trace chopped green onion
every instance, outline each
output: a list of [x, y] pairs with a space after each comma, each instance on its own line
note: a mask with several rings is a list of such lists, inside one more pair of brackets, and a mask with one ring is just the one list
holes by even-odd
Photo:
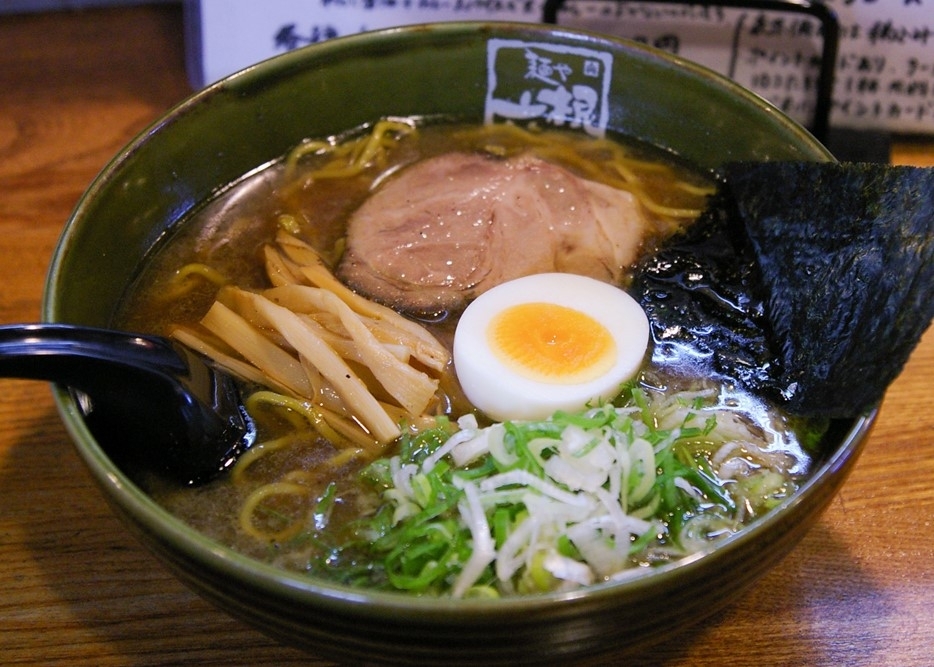
[[633, 386], [624, 405], [605, 404], [577, 413], [559, 412], [544, 421], [503, 423], [480, 429], [472, 415], [460, 420], [457, 428], [442, 418], [436, 428], [403, 437], [398, 456], [372, 462], [362, 474], [381, 492], [384, 504], [373, 516], [354, 527], [355, 538], [332, 551], [329, 558], [368, 565], [354, 568], [350, 583], [409, 591], [417, 594], [480, 597], [569, 589], [615, 575], [622, 570], [679, 557], [700, 535], [707, 540], [733, 531], [740, 511], [768, 509], [794, 485], [784, 472], [765, 470], [739, 481], [720, 478], [711, 463], [711, 454], [735, 436], [735, 430], [718, 436], [717, 407], [709, 404], [710, 394], [686, 396], [682, 402], [669, 402], [666, 415], [677, 415], [674, 428], [659, 428], [658, 423], [672, 424], [671, 418], [656, 413], [659, 408], [645, 389]]

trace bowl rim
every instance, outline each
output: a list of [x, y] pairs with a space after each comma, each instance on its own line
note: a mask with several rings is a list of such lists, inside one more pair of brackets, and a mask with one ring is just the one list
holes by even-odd
[[[824, 477], [841, 469], [859, 451], [875, 419], [877, 410], [856, 419], [831, 454], [813, 471], [797, 491], [762, 518], [733, 535], [691, 555], [651, 569], [644, 575], [601, 583], [568, 592], [527, 595], [493, 599], [460, 599], [414, 596], [410, 594], [354, 588], [279, 568], [239, 553], [192, 528], [158, 504], [115, 465], [92, 436], [69, 389], [55, 385], [52, 393], [62, 420], [78, 452], [108, 501], [134, 517], [146, 530], [157, 533], [192, 560], [230, 578], [243, 580], [279, 598], [331, 608], [353, 609], [355, 614], [382, 615], [388, 611], [401, 612], [412, 618], [424, 618], [506, 615], [576, 602], [622, 596], [677, 577], [703, 563], [711, 552], [728, 553], [767, 532], [791, 509], [815, 494]], [[90, 201], [119, 171], [122, 164], [143, 147], [149, 137], [214, 96], [305, 64], [311, 52], [318, 61], [375, 41], [390, 41], [423, 33], [438, 35], [464, 35], [487, 31], [502, 34], [540, 35], [606, 45], [626, 52], [628, 57], [650, 61], [701, 79], [756, 108], [809, 148], [816, 160], [834, 161], [833, 155], [804, 128], [765, 99], [707, 67], [638, 42], [581, 29], [529, 23], [477, 21], [454, 21], [387, 28], [341, 37], [280, 54], [244, 68], [187, 96], [143, 129], [106, 164], [79, 199], [62, 232], [51, 260], [43, 294], [42, 315], [46, 321], [56, 321], [56, 282], [60, 280], [61, 260]]]

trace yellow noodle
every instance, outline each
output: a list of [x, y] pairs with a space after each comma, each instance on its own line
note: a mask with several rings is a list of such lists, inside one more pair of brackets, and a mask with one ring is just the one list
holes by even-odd
[[[311, 426], [326, 439], [337, 447], [353, 448], [356, 443], [349, 441], [329, 424], [323, 410], [309, 402], [281, 394], [269, 391], [259, 391], [252, 394], [245, 402], [245, 406], [251, 414], [262, 404], [269, 405], [280, 408], [297, 429], [303, 426]], [[300, 422], [294, 420], [299, 418]]]
[[259, 506], [263, 501], [275, 496], [296, 496], [303, 497], [309, 495], [310, 489], [306, 485], [287, 482], [274, 482], [259, 487], [250, 494], [243, 503], [239, 516], [241, 529], [248, 534], [257, 539], [273, 542], [287, 540], [299, 534], [304, 528], [304, 516], [295, 519], [287, 527], [277, 531], [265, 531], [257, 528], [253, 518]]
[[314, 417], [308, 414], [313, 411], [313, 407], [298, 399], [267, 390], [260, 390], [249, 395], [244, 401], [244, 405], [250, 414], [258, 414], [263, 406], [281, 408], [278, 412], [297, 429], [308, 426], [314, 423]]
[[333, 149], [334, 144], [326, 141], [305, 140], [290, 151], [286, 158], [285, 165], [285, 173], [287, 177], [291, 177], [299, 161], [306, 156], [312, 154], [316, 154]]
[[690, 208], [670, 207], [657, 203], [643, 193], [640, 200], [645, 208], [660, 216], [685, 219], [693, 219], [700, 215], [703, 210], [696, 208]]
[[290, 483], [294, 483], [309, 486], [314, 485], [318, 480], [319, 476], [306, 470], [298, 469], [294, 469], [284, 474], [280, 481]]
[[502, 145], [488, 144], [485, 150], [498, 155], [507, 155], [522, 151], [527, 151], [543, 159], [558, 161], [576, 171], [583, 177], [631, 192], [649, 211], [657, 216], [678, 219], [693, 219], [700, 214], [703, 201], [699, 201], [697, 206], [668, 206], [656, 201], [642, 186], [642, 175], [651, 174], [664, 175], [671, 180], [671, 186], [701, 200], [713, 192], [711, 187], [694, 184], [677, 177], [669, 166], [659, 162], [639, 159], [627, 155], [625, 147], [608, 139], [591, 139], [581, 141], [572, 135], [544, 134], [534, 129], [526, 129], [510, 124], [497, 124], [459, 133], [461, 137], [477, 136], [487, 137], [488, 141], [513, 142], [512, 148]]
[[301, 280], [301, 276], [294, 264], [290, 262], [280, 253], [270, 246], [267, 245], [263, 251], [265, 262], [266, 272], [273, 286], [280, 286], [288, 284], [298, 284]]
[[334, 468], [335, 468], [345, 465], [355, 459], [362, 458], [367, 453], [362, 449], [345, 448], [326, 461], [326, 464]]
[[310, 146], [304, 143], [286, 157], [286, 175], [290, 176], [299, 160], [310, 153], [330, 153], [334, 158], [323, 166], [307, 174], [300, 182], [300, 188], [315, 180], [345, 178], [355, 176], [375, 165], [379, 166], [385, 163], [385, 151], [396, 143], [397, 138], [416, 131], [415, 125], [407, 121], [395, 120], [383, 120], [376, 123], [368, 135], [355, 140], [338, 144], [327, 142], [312, 142]]
[[715, 190], [714, 186], [701, 185], [682, 180], [677, 180], [672, 183], [672, 187], [693, 195], [700, 197], [706, 197], [713, 194]]
[[242, 483], [245, 479], [246, 472], [257, 460], [283, 448], [292, 443], [295, 439], [291, 434], [278, 438], [257, 443], [244, 452], [239, 458], [231, 472], [231, 478], [234, 483]]
[[170, 301], [178, 299], [189, 293], [201, 283], [206, 282], [219, 287], [229, 282], [225, 276], [215, 269], [203, 263], [195, 262], [184, 265], [176, 270], [165, 291], [159, 294], [159, 298], [164, 301]]

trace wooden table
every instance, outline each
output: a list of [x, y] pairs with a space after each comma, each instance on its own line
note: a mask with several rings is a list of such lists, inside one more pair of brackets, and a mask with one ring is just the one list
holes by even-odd
[[[278, 644], [216, 610], [178, 583], [124, 531], [92, 484], [58, 418], [46, 383], [3, 379], [0, 392], [0, 664], [135, 665], [164, 664], [283, 665], [328, 663]], [[643, 665], [932, 665], [934, 654], [934, 414], [930, 401], [934, 368], [934, 331], [930, 331], [885, 399], [875, 431], [850, 479], [818, 525], [789, 557], [737, 603], [702, 626], [644, 655]], [[136, 132], [190, 92], [184, 73], [181, 11], [174, 6], [0, 17], [0, 323], [37, 320], [46, 266], [67, 215], [96, 173]], [[934, 141], [898, 142], [894, 162], [934, 166]]]

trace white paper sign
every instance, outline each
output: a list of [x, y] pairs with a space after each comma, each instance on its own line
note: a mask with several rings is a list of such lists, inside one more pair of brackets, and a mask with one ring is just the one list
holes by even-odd
[[[559, 25], [586, 28], [639, 40], [710, 67], [765, 97], [797, 120], [807, 123], [813, 118], [822, 41], [818, 21], [801, 15], [745, 9], [616, 0], [566, 0], [556, 19]], [[189, 32], [198, 45], [191, 76], [198, 83], [208, 83], [265, 58], [315, 42], [371, 29], [443, 20], [499, 20], [541, 22], [545, 0], [264, 0], [189, 0]], [[830, 121], [831, 127], [882, 130], [907, 133], [934, 134], [934, 0], [826, 0], [841, 25]]]

